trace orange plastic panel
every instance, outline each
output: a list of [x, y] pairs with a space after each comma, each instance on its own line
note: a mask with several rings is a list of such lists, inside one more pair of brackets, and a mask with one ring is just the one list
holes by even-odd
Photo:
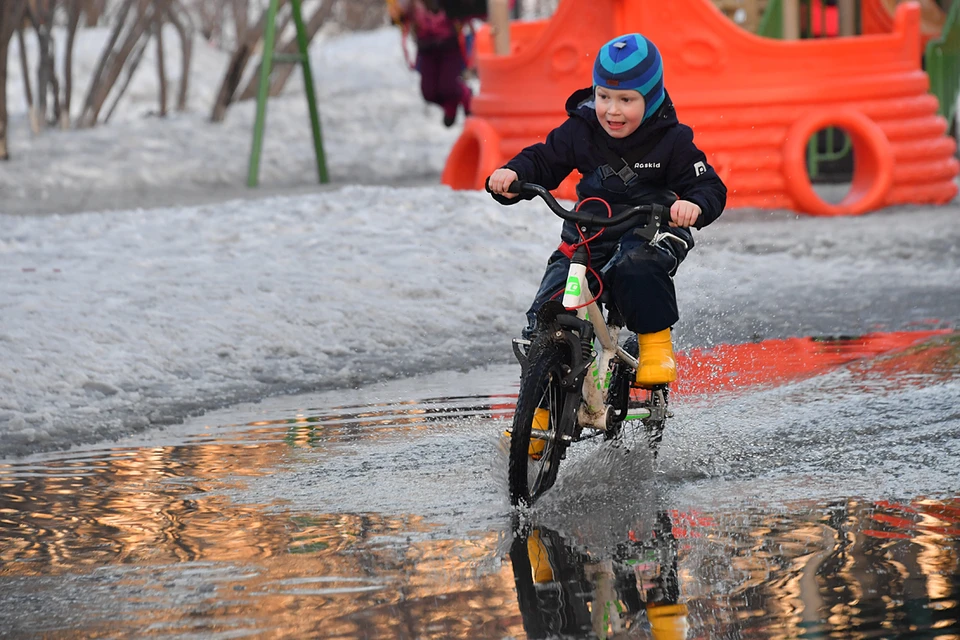
[[[728, 186], [728, 207], [786, 208], [818, 215], [855, 215], [898, 203], [946, 203], [958, 194], [954, 179], [960, 170], [944, 119], [937, 115], [937, 100], [928, 93], [929, 81], [920, 64], [920, 7], [915, 3], [899, 4], [889, 32], [855, 37], [786, 41], [761, 38], [739, 28], [708, 0], [672, 0], [668, 2], [638, 2], [631, 0], [563, 0], [551, 20], [514, 24], [511, 31], [512, 54], [493, 56], [489, 29], [478, 32], [478, 71], [482, 89], [473, 102], [473, 113], [448, 158], [442, 181], [455, 188], [480, 189], [486, 176], [528, 144], [540, 140], [564, 119], [563, 102], [575, 90], [589, 85], [594, 57], [600, 46], [616, 34], [639, 30], [656, 42], [664, 58], [666, 86], [677, 107], [679, 118], [694, 129], [696, 140]], [[837, 205], [822, 201], [812, 188], [802, 160], [807, 140], [817, 129], [830, 125], [843, 127], [850, 135], [854, 146], [855, 169], [850, 194]], [[573, 199], [577, 176], [571, 176], [557, 191], [557, 195]]]
[[[897, 6], [905, 0], [861, 0], [861, 30], [863, 34], [871, 34], [890, 33], [893, 29], [894, 17]], [[937, 4], [934, 0], [919, 0], [919, 4], [921, 8], [920, 35], [921, 53], [925, 47], [928, 41], [941, 35], [943, 27], [946, 21], [946, 14]], [[907, 0], [913, 2], [918, 0]]]
[[[816, 110], [796, 121], [788, 131], [783, 151], [787, 190], [797, 204], [797, 208], [806, 212], [819, 215], [861, 214], [882, 207], [887, 193], [892, 185], [894, 158], [890, 143], [879, 126], [858, 111], [851, 109], [831, 109]], [[839, 205], [828, 204], [816, 194], [807, 173], [806, 160], [807, 141], [819, 130], [830, 126], [839, 127], [846, 131], [851, 140], [856, 161], [848, 194]]]

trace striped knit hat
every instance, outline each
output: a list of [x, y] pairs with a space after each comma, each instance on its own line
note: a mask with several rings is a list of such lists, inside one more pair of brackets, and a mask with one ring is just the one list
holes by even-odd
[[665, 99], [663, 80], [663, 64], [659, 51], [653, 43], [641, 34], [633, 33], [616, 37], [602, 46], [594, 63], [593, 78], [594, 89], [601, 87], [618, 90], [630, 89], [638, 91], [643, 97], [646, 105], [643, 121], [656, 112]]

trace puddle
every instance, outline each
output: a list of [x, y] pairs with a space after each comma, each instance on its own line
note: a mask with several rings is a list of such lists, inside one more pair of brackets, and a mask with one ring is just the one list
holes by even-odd
[[[594, 637], [719, 638], [876, 637], [960, 638], [960, 339], [953, 333], [804, 342], [812, 354], [781, 342], [688, 355], [687, 371], [713, 371], [678, 389], [659, 461], [598, 446], [572, 450], [553, 492], [521, 519], [506, 505], [498, 437], [511, 415], [517, 387], [514, 366], [402, 380], [362, 389], [284, 398], [238, 407], [135, 439], [0, 462], [0, 637], [31, 638], [119, 637], [424, 638]], [[774, 362], [787, 350], [785, 361], [806, 363], [777, 370]]]

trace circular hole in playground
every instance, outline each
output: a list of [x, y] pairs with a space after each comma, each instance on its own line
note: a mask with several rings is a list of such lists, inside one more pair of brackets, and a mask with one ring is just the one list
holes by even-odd
[[822, 200], [830, 204], [838, 204], [849, 194], [855, 164], [854, 150], [851, 138], [842, 127], [825, 127], [813, 133], [807, 141], [805, 157], [808, 177], [814, 190]]

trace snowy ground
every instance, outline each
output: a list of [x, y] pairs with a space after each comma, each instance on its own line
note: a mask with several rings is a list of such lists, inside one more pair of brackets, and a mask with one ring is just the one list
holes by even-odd
[[[22, 108], [17, 111], [19, 79], [10, 78], [13, 158], [0, 172], [0, 291], [0, 457], [102, 440], [172, 423], [211, 408], [301, 390], [350, 387], [392, 377], [510, 362], [509, 338], [517, 334], [548, 254], [557, 241], [558, 221], [535, 203], [503, 208], [482, 193], [454, 192], [440, 186], [396, 187], [397, 183], [435, 182], [457, 130], [442, 127], [439, 110], [423, 107], [415, 75], [405, 68], [395, 29], [317, 41], [313, 51], [330, 169], [337, 184], [321, 190], [311, 186], [315, 172], [304, 100], [293, 82], [287, 95], [272, 101], [261, 181], [274, 191], [289, 188], [293, 195], [254, 198], [244, 187], [254, 105], [236, 105], [223, 125], [208, 124], [207, 113], [225, 57], [212, 49], [200, 52], [191, 111], [165, 120], [143, 116], [154, 100], [149, 72], [136, 80], [131, 101], [108, 127], [30, 136]], [[854, 333], [956, 324], [960, 316], [960, 209], [954, 206], [902, 208], [859, 218], [817, 219], [784, 213], [730, 212], [698, 236], [699, 245], [677, 277], [682, 317], [676, 336], [680, 347], [793, 335]], [[91, 65], [104, 33], [83, 32], [78, 65]]]
[[[11, 161], [0, 166], [0, 213], [65, 212], [218, 201], [231, 197], [249, 197], [246, 183], [255, 109], [253, 100], [232, 105], [223, 123], [210, 124], [209, 116], [229, 55], [199, 38], [195, 43], [188, 111], [157, 118], [157, 85], [153, 47], [149, 48], [127, 93], [107, 126], [81, 131], [48, 130], [35, 137], [29, 127], [17, 45], [10, 45], [8, 92]], [[459, 129], [443, 127], [440, 108], [423, 102], [419, 92], [419, 76], [405, 63], [398, 29], [386, 28], [377, 31], [316, 37], [311, 52], [330, 181], [340, 184], [435, 183]], [[284, 94], [268, 102], [265, 145], [261, 156], [260, 193], [315, 190], [318, 179], [308, 113], [299, 70], [290, 77]], [[106, 28], [80, 30], [76, 46], [74, 116], [79, 113], [89, 77], [108, 33]], [[172, 54], [167, 64], [170, 87], [179, 83], [179, 61]], [[177, 42], [173, 32], [167, 42]]]

